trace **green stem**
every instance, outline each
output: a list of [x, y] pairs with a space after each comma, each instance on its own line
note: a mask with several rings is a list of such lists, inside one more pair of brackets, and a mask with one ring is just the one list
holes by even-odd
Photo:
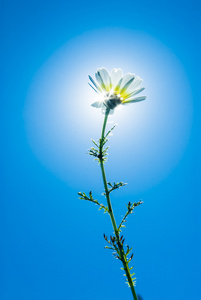
[[133, 283], [130, 272], [127, 259], [122, 245], [120, 241], [119, 232], [116, 223], [111, 203], [110, 196], [108, 188], [106, 176], [104, 166], [104, 162], [102, 158], [102, 152], [104, 144], [104, 138], [107, 121], [110, 109], [107, 109], [106, 111], [104, 120], [102, 130], [100, 145], [100, 160], [99, 158], [101, 169], [102, 175], [105, 191], [108, 207], [109, 213], [114, 231], [120, 253], [120, 258], [123, 264], [124, 269], [132, 292], [133, 298], [134, 300], [138, 300], [137, 297]]

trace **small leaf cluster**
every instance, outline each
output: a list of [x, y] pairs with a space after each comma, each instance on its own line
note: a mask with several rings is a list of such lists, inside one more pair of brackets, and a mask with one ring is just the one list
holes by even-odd
[[[113, 254], [115, 258], [121, 260], [124, 266], [126, 263], [127, 267], [128, 265], [131, 261], [133, 257], [133, 253], [131, 253], [132, 250], [133, 249], [128, 246], [130, 245], [125, 245], [126, 249], [124, 251], [124, 245], [125, 239], [123, 236], [123, 235], [118, 238], [118, 240], [116, 236], [110, 236], [110, 238], [109, 240], [105, 234], [104, 233], [104, 238], [107, 242], [109, 245], [110, 246], [105, 246], [106, 249], [109, 249], [113, 250]], [[124, 268], [120, 268], [126, 272], [129, 272], [129, 274], [131, 279], [135, 285], [135, 279], [137, 278], [132, 277], [136, 274], [130, 272], [133, 269], [133, 267], [128, 267]], [[126, 283], [129, 285], [130, 285], [128, 279], [126, 279]], [[127, 275], [125, 274], [123, 275], [127, 277]]]
[[[130, 267], [129, 270], [130, 276], [134, 286], [136, 285], [136, 277], [134, 277], [135, 275], [134, 271], [132, 274], [131, 272], [133, 268], [134, 267]], [[126, 278], [126, 282], [130, 288], [130, 282], [129, 284], [128, 278]], [[124, 268], [121, 269], [126, 270]], [[126, 276], [126, 274], [123, 275]]]
[[99, 210], [103, 210], [105, 214], [107, 211], [108, 213], [108, 207], [103, 205], [104, 204], [101, 204], [97, 201], [99, 200], [94, 199], [92, 195], [92, 190], [91, 192], [90, 190], [89, 195], [88, 197], [84, 192], [78, 192], [79, 197], [80, 195], [79, 199], [84, 200], [86, 200], [94, 203], [99, 206]]
[[107, 152], [109, 148], [109, 147], [104, 148], [105, 145], [108, 141], [108, 137], [114, 129], [116, 126], [115, 124], [107, 133], [103, 138], [98, 140], [98, 142], [92, 139], [94, 146], [90, 148], [88, 154], [95, 157], [95, 160], [99, 162], [101, 161], [106, 162], [108, 154]]
[[[130, 288], [130, 283], [132, 279], [133, 285], [135, 285], [136, 278], [134, 277], [135, 273], [131, 273], [132, 268], [134, 267], [129, 267], [128, 265], [131, 261], [133, 257], [133, 253], [131, 253], [132, 249], [133, 248], [126, 244], [124, 248], [124, 245], [125, 239], [123, 235], [120, 236], [121, 229], [126, 226], [124, 224], [129, 214], [131, 214], [136, 206], [138, 206], [144, 202], [141, 201], [140, 201], [132, 203], [130, 201], [127, 205], [127, 211], [122, 220], [117, 230], [117, 232], [115, 232], [115, 236], [110, 236], [110, 239], [107, 238], [105, 234], [104, 233], [104, 238], [110, 246], [105, 246], [106, 249], [110, 249], [113, 250], [113, 254], [115, 258], [121, 260], [124, 266], [122, 269], [127, 273], [123, 275], [126, 277], [126, 282]], [[129, 279], [128, 281], [128, 277], [129, 275]], [[126, 268], [125, 266], [126, 263]]]
[[123, 237], [123, 234], [118, 240], [116, 236], [110, 236], [110, 239], [108, 239], [108, 238], [105, 234], [103, 235], [105, 240], [106, 240], [109, 245], [110, 246], [105, 246], [105, 249], [110, 249], [114, 251], [113, 253], [114, 257], [122, 261], [123, 262], [122, 254], [120, 253], [122, 253], [121, 249], [123, 249], [123, 245], [125, 240]]
[[[126, 252], [125, 254], [127, 258], [127, 263], [130, 263], [133, 258], [133, 255], [135, 254], [132, 253], [129, 259], [128, 257], [130, 254], [132, 250], [132, 246], [130, 249], [129, 245], [126, 245]], [[133, 268], [133, 266], [129, 267], [128, 268], [130, 275], [132, 281], [134, 286], [135, 286], [136, 280], [135, 276], [134, 278], [135, 273], [133, 272], [132, 274], [131, 272]], [[126, 278], [126, 282], [130, 288], [130, 282], [129, 284], [128, 278]], [[123, 268], [120, 269], [124, 269], [122, 270], [127, 271]], [[126, 275], [127, 274], [123, 275], [126, 276]]]
[[[95, 160], [100, 162], [101, 159], [104, 163], [107, 159], [107, 154], [108, 156], [107, 150], [108, 152], [109, 147], [106, 147], [104, 150], [103, 147], [107, 141], [107, 140], [103, 142], [102, 141], [100, 138], [98, 142], [99, 143], [95, 142], [92, 138], [92, 141], [95, 146], [96, 147], [91, 147], [88, 153], [90, 155], [95, 157]], [[102, 144], [102, 148], [101, 146]]]

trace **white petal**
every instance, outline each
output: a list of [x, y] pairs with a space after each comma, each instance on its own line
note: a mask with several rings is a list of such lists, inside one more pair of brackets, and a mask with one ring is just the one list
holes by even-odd
[[123, 76], [119, 81], [114, 89], [115, 92], [118, 93], [119, 93], [121, 85], [123, 78]]
[[142, 87], [144, 88], [140, 88], [135, 90], [129, 94], [128, 95], [126, 91], [124, 98], [125, 99], [127, 99], [132, 97], [138, 94], [144, 90], [146, 88]]
[[127, 93], [131, 93], [132, 92], [138, 87], [139, 87], [143, 80], [138, 76], [136, 76], [134, 80], [127, 90]]
[[97, 93], [100, 94], [100, 92], [93, 86], [89, 83], [88, 83], [93, 90]]
[[134, 78], [134, 74], [129, 73], [125, 75], [124, 76], [121, 81], [121, 82], [118, 83], [115, 89], [115, 90], [117, 93], [120, 92], [131, 79]]
[[[95, 81], [89, 74], [88, 76], [89, 78], [92, 83], [95, 87], [95, 88], [101, 92], [102, 92], [101, 88], [99, 86]], [[91, 87], [91, 84], [90, 85]]]
[[131, 96], [131, 98], [121, 102], [123, 103], [121, 104], [126, 104], [136, 102], [142, 101], [146, 99], [148, 97], [144, 96], [139, 96], [141, 97], [134, 97], [132, 98]]
[[103, 102], [102, 101], [98, 101], [93, 103], [90, 105], [97, 108], [101, 108], [103, 104]]
[[121, 84], [120, 95], [121, 95], [127, 92], [127, 90], [134, 80], [135, 76], [134, 78], [134, 74], [133, 76], [129, 77], [131, 76], [127, 76], [127, 78], [123, 79], [122, 83]]
[[100, 68], [102, 69], [98, 69], [95, 75], [96, 75], [96, 78], [102, 89], [106, 91], [107, 92], [109, 92], [111, 88], [111, 79], [109, 74], [106, 68]]
[[115, 69], [114, 67], [110, 73], [111, 80], [112, 84], [112, 88], [115, 88], [119, 81], [123, 76], [122, 70], [119, 68], [120, 69]]

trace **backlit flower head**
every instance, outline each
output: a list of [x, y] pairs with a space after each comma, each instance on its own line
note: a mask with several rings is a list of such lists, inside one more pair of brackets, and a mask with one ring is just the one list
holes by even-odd
[[92, 104], [92, 106], [97, 108], [101, 108], [103, 114], [105, 115], [106, 109], [110, 109], [109, 113], [113, 115], [115, 107], [121, 104], [125, 104], [137, 102], [141, 101], [146, 99], [146, 96], [135, 96], [144, 90], [146, 88], [140, 86], [142, 82], [142, 79], [134, 74], [129, 73], [123, 76], [122, 69], [114, 69], [109, 73], [106, 68], [99, 68], [95, 74], [96, 80], [95, 80], [89, 75], [90, 82], [89, 84], [100, 96], [100, 100]]

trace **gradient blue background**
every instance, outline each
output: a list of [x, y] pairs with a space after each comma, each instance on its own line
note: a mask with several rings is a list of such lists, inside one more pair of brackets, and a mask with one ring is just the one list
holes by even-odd
[[[146, 300], [187, 299], [199, 300], [201, 296], [200, 279], [201, 273], [200, 244], [200, 192], [199, 183], [200, 161], [200, 125], [199, 121], [200, 101], [198, 94], [198, 55], [200, 50], [199, 31], [200, 6], [197, 1], [171, 1], [164, 3], [143, 1], [139, 2], [129, 1], [125, 2], [115, 1], [89, 2], [45, 1], [7, 1], [2, 2], [2, 25], [3, 41], [2, 54], [3, 76], [2, 81], [3, 93], [1, 110], [2, 134], [2, 161], [1, 224], [2, 231], [1, 262], [1, 299], [8, 300], [73, 299], [71, 300], [131, 299], [131, 294], [124, 282], [119, 263], [111, 257], [111, 253], [105, 250], [102, 234], [111, 232], [110, 221], [92, 205], [77, 200], [77, 191], [81, 190], [79, 181], [76, 188], [71, 188], [45, 167], [34, 154], [28, 142], [23, 114], [28, 89], [37, 71], [52, 54], [70, 39], [89, 30], [113, 26], [143, 31], [164, 43], [178, 58], [185, 68], [192, 89], [194, 113], [190, 139], [182, 159], [167, 177], [156, 186], [145, 191], [136, 197], [144, 200], [145, 204], [137, 209], [135, 214], [131, 216], [125, 232], [128, 242], [134, 241], [134, 263], [137, 279], [137, 292]], [[121, 215], [120, 207], [114, 203], [117, 215]], [[117, 201], [123, 196], [123, 189], [116, 197]], [[124, 198], [124, 204], [131, 200]]]

